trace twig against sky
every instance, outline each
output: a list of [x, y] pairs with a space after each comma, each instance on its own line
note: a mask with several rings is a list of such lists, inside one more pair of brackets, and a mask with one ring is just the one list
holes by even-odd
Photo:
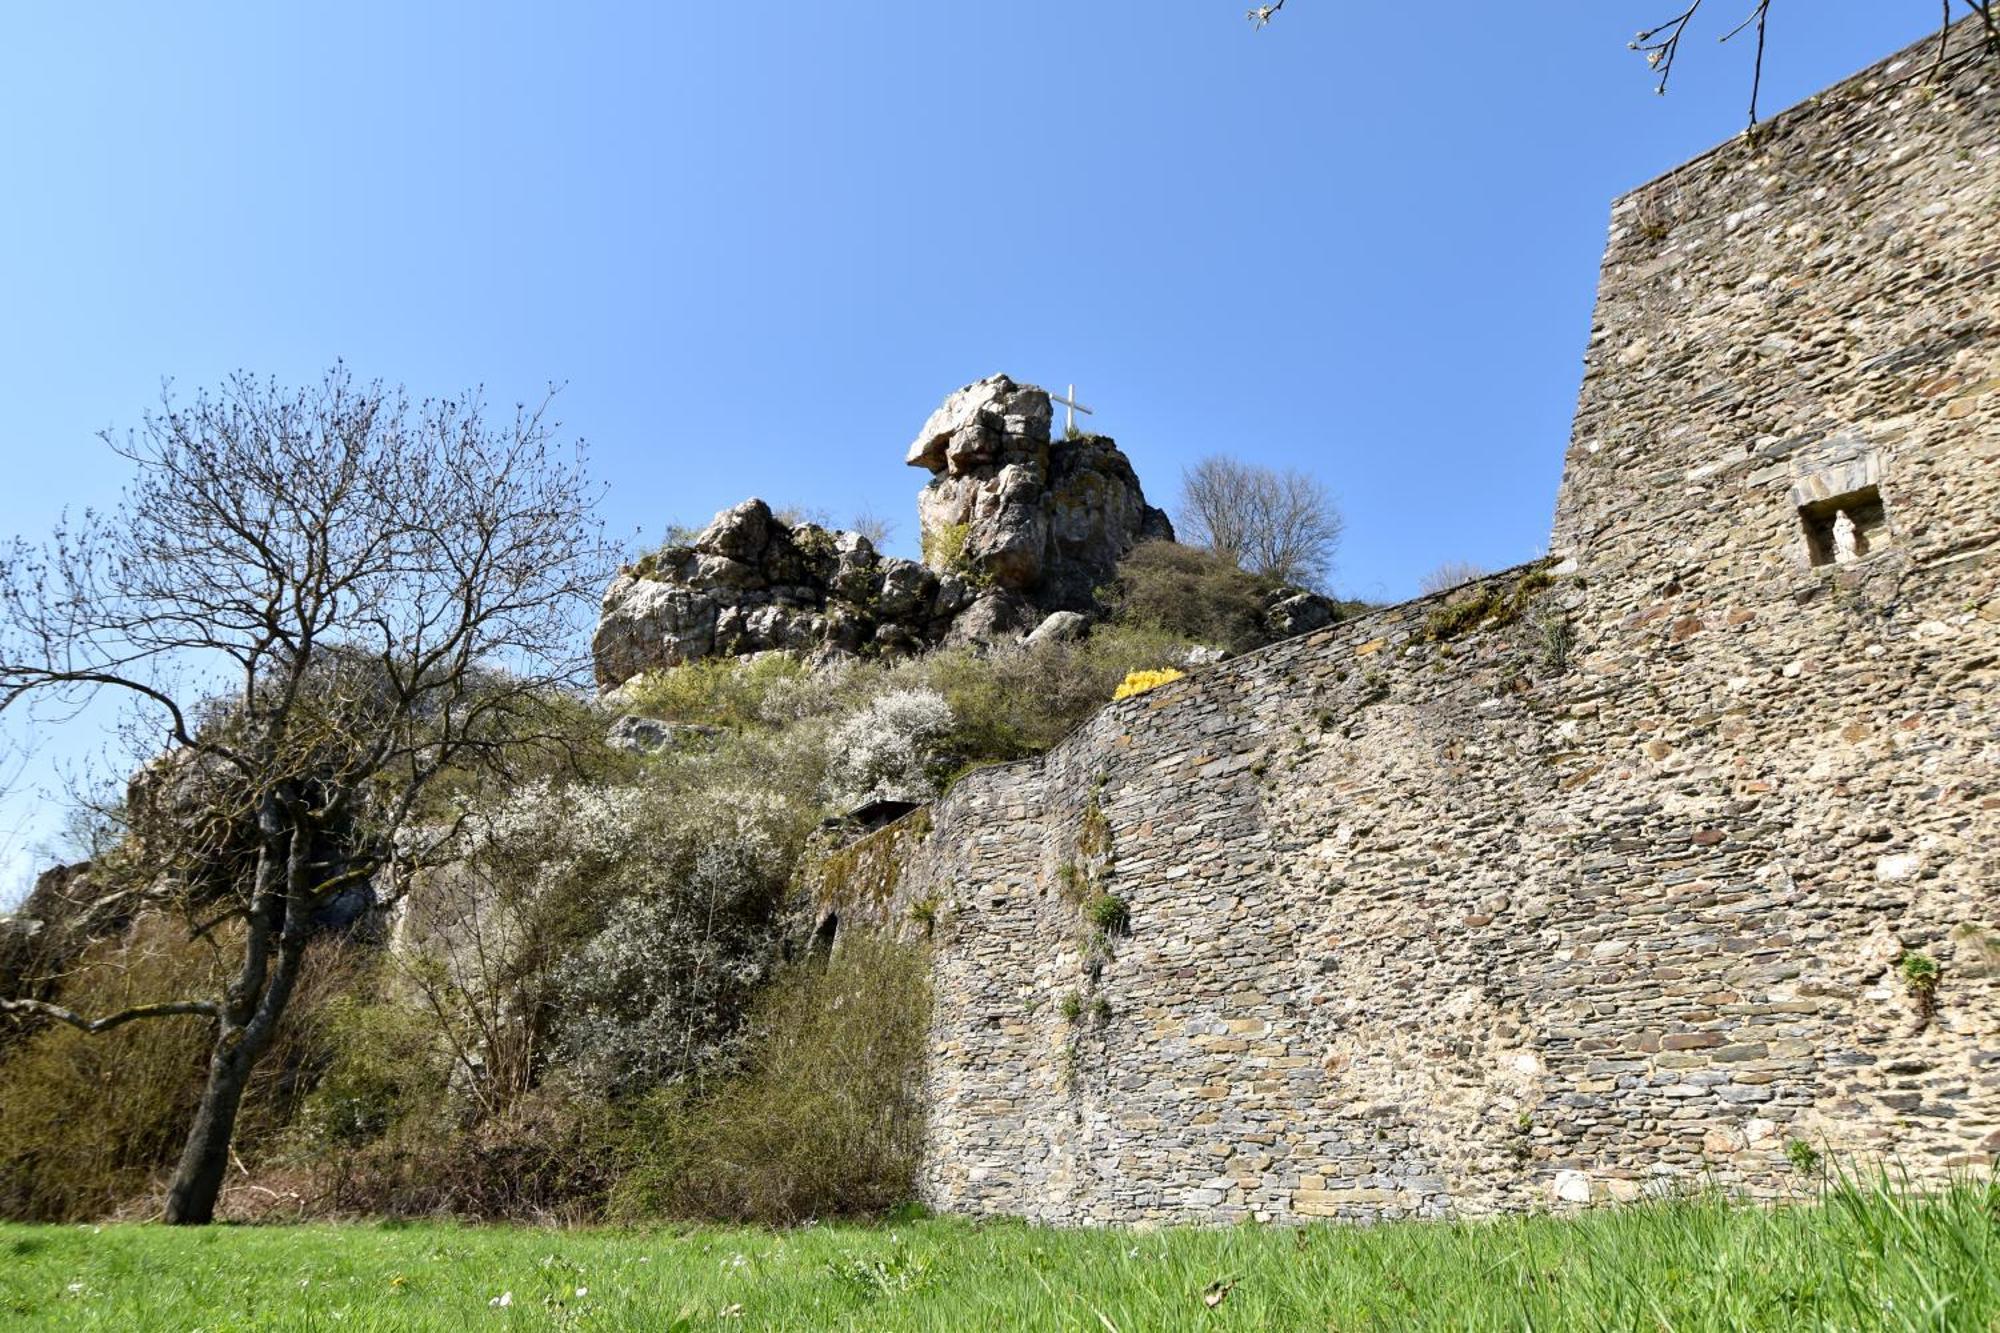
[[[1639, 32], [1628, 46], [1644, 54], [1649, 67], [1658, 74], [1656, 92], [1664, 96], [1686, 35], [1707, 0], [1690, 0], [1686, 8], [1664, 21]], [[1718, 40], [1725, 43], [1749, 30], [1756, 36], [1748, 114], [1750, 126], [1758, 124], [1758, 110], [1767, 44], [1769, 18], [1773, 0], [1755, 0], [1746, 16]], [[1994, 0], [1961, 0], [1967, 10], [1980, 18], [1989, 52], [2000, 57], [2000, 22], [1993, 13]], [[1932, 68], [1933, 78], [1942, 68], [1949, 52], [1950, 31], [1953, 21], [1952, 0], [1941, 0], [1937, 58]], [[1261, 30], [1285, 7], [1286, 0], [1251, 7], [1245, 16]]]

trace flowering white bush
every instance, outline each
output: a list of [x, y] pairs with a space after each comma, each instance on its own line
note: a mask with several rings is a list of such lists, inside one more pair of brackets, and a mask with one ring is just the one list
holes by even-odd
[[[472, 919], [426, 941], [453, 977], [454, 1008], [504, 1011], [547, 1030], [544, 1060], [572, 1083], [615, 1093], [683, 1077], [727, 1049], [747, 1000], [774, 955], [781, 902], [804, 833], [817, 818], [808, 781], [804, 795], [753, 779], [795, 761], [762, 753], [743, 759], [689, 760], [682, 769], [654, 771], [642, 785], [603, 786], [537, 781], [488, 807], [468, 812], [462, 869], [478, 886], [465, 896]], [[817, 772], [816, 751], [801, 758]]]
[[884, 792], [928, 794], [935, 790], [941, 745], [951, 732], [955, 721], [953, 710], [943, 695], [931, 689], [903, 689], [883, 693], [838, 726], [830, 736], [826, 786], [830, 802], [851, 807]]
[[783, 882], [755, 842], [720, 840], [699, 847], [690, 867], [677, 867], [650, 890], [620, 903], [613, 921], [556, 972], [554, 997], [560, 1016], [560, 1050], [570, 1080], [614, 1093], [666, 1083], [706, 1066], [729, 1048], [747, 1000], [773, 958], [772, 933]]

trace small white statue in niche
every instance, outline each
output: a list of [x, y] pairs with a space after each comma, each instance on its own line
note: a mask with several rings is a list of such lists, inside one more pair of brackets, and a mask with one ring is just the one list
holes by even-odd
[[1857, 526], [1847, 511], [1843, 509], [1836, 514], [1832, 528], [1835, 564], [1852, 563], [1860, 554]]

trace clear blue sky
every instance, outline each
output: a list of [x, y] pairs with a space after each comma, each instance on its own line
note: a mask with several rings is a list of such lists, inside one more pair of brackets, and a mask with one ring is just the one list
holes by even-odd
[[[1074, 380], [1164, 504], [1184, 463], [1214, 450], [1317, 472], [1339, 495], [1349, 523], [1336, 584], [1349, 595], [1393, 600], [1448, 557], [1497, 567], [1533, 556], [1546, 537], [1612, 197], [1741, 129], [1750, 49], [1697, 34], [1664, 100], [1624, 43], [1679, 4], [1641, 0], [1532, 0], [1517, 6], [1294, 0], [1266, 32], [1252, 32], [1241, 0], [713, 0], [646, 4], [41, 4], [13, 9], [0, 53], [0, 532], [44, 533], [62, 508], [110, 502], [121, 478], [93, 433], [134, 422], [167, 377], [190, 389], [242, 367], [300, 381], [336, 359], [426, 393], [484, 384], [503, 403], [561, 381], [560, 416], [592, 445], [614, 532], [653, 534], [751, 495], [894, 516], [910, 546], [919, 473], [900, 464], [905, 443], [946, 391], [996, 370], [1052, 386]], [[1917, 0], [1817, 0], [1777, 6], [1764, 104], [1775, 111], [1889, 52], [1935, 19]], [[0, 899], [49, 817], [34, 797], [56, 755], [88, 753], [98, 737], [39, 735], [27, 792], [0, 804]]]

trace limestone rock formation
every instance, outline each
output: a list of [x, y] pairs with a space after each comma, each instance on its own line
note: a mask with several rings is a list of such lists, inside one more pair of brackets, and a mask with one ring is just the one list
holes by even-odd
[[755, 498], [718, 515], [691, 545], [668, 547], [621, 571], [605, 594], [593, 646], [599, 686], [610, 689], [647, 670], [674, 667], [709, 656], [789, 650], [815, 659], [871, 651], [889, 655], [918, 650], [942, 639], [954, 615], [973, 601], [974, 589], [963, 579], [943, 578], [913, 561], [879, 555], [866, 537], [809, 524], [787, 525]]
[[958, 390], [929, 418], [906, 460], [934, 474], [919, 500], [924, 562], [883, 556], [860, 534], [780, 521], [762, 500], [749, 500], [719, 514], [691, 544], [667, 547], [622, 570], [607, 590], [593, 646], [598, 684], [609, 691], [647, 670], [670, 668], [708, 657], [786, 650], [816, 661], [862, 654], [894, 656], [941, 644], [988, 643], [1021, 638], [1057, 611], [1088, 612], [1122, 556], [1138, 541], [1173, 538], [1167, 515], [1148, 505], [1131, 463], [1110, 439], [1094, 436], [1051, 442], [1048, 393], [996, 376]]
[[1110, 438], [1094, 435], [1051, 441], [1051, 404], [1046, 391], [997, 375], [957, 390], [927, 421], [906, 455], [907, 463], [930, 470], [932, 479], [918, 499], [925, 565], [941, 573], [959, 573], [987, 586], [1021, 594], [1039, 611], [1091, 609], [1096, 589], [1109, 580], [1119, 559], [1139, 541], [1173, 539], [1173, 527], [1164, 512], [1149, 505], [1129, 460]]

